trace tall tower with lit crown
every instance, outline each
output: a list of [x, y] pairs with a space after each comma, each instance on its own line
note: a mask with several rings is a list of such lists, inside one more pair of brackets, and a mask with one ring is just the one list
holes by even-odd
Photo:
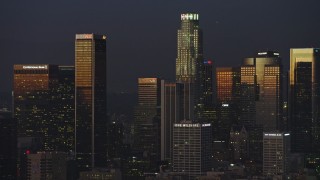
[[181, 27], [178, 31], [178, 43], [176, 63], [176, 81], [186, 83], [191, 83], [195, 82], [200, 63], [201, 63], [202, 55], [203, 51], [202, 46], [202, 32], [199, 26], [199, 14], [189, 13], [185, 14], [181, 14]]
[[183, 93], [184, 98], [183, 99], [184, 112], [182, 118], [185, 119], [194, 120], [194, 107], [200, 103], [201, 89], [201, 73], [203, 61], [202, 36], [202, 32], [199, 26], [199, 14], [193, 13], [188, 13], [184, 14], [181, 14], [181, 27], [178, 31], [177, 38], [177, 47], [176, 70], [176, 82], [184, 84]]

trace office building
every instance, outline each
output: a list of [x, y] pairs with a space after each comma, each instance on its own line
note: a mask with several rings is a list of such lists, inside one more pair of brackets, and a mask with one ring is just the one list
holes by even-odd
[[26, 170], [25, 165], [25, 153], [27, 150], [32, 152], [41, 151], [59, 151], [68, 152], [74, 150], [74, 67], [70, 66], [61, 66], [45, 64], [27, 64], [23, 65], [14, 65], [14, 90], [13, 88], [14, 119], [17, 124], [17, 143], [18, 145], [17, 164], [19, 174], [23, 175]]
[[183, 94], [182, 101], [182, 107], [183, 105], [182, 111], [183, 111], [181, 120], [188, 120], [195, 119], [195, 112], [196, 114], [195, 105], [195, 88], [194, 83], [181, 83], [183, 87], [182, 94]]
[[[199, 25], [199, 14], [193, 13], [188, 13], [184, 14], [181, 14], [181, 26], [177, 34], [177, 47], [176, 70], [176, 81], [184, 84], [184, 114], [184, 119], [193, 120], [199, 116], [194, 116], [194, 112], [196, 114], [199, 108], [197, 104], [201, 104], [200, 99], [202, 91], [201, 81], [202, 77], [202, 73], [201, 73], [203, 62], [202, 32]], [[197, 107], [195, 110], [195, 105]]]
[[194, 179], [199, 176], [207, 174], [205, 173], [211, 170], [212, 164], [212, 133], [211, 124], [193, 123], [190, 121], [183, 121], [180, 123], [175, 123], [173, 126], [173, 156], [172, 160], [173, 168], [173, 172], [179, 173], [182, 175], [186, 175], [188, 179]]
[[72, 167], [68, 164], [72, 158], [70, 159], [69, 155], [67, 153], [63, 152], [39, 152], [35, 153], [28, 153], [27, 156], [27, 179], [55, 179], [64, 180], [71, 179], [69, 178], [75, 179], [74, 175], [68, 176], [68, 174], [73, 174], [76, 172], [71, 172]]
[[75, 38], [75, 108], [75, 145], [76, 158], [78, 162], [80, 170], [90, 170], [95, 167], [105, 167], [107, 162], [107, 129], [106, 106], [106, 35], [86, 34], [77, 34]]
[[181, 121], [183, 111], [182, 100], [183, 84], [177, 83], [173, 83], [162, 80], [161, 83], [161, 160], [171, 161], [172, 154], [172, 150], [173, 124]]
[[133, 148], [139, 158], [147, 158], [151, 165], [148, 170], [151, 171], [157, 170], [157, 165], [156, 163], [160, 161], [161, 147], [160, 148], [161, 138], [161, 134], [160, 130], [161, 122], [161, 80], [157, 78], [138, 78], [138, 105], [135, 109], [134, 116], [134, 146]]
[[286, 174], [288, 169], [288, 165], [287, 163], [289, 158], [290, 148], [290, 134], [288, 133], [272, 133], [267, 132], [263, 133], [263, 175], [266, 176], [273, 176], [278, 175], [282, 176]]
[[290, 114], [289, 118], [292, 144], [292, 151], [298, 153], [311, 153], [320, 154], [320, 149], [319, 145], [320, 139], [320, 130], [319, 132], [320, 124], [320, 90], [319, 92], [320, 70], [320, 49], [314, 48], [304, 48], [300, 49], [290, 49], [290, 78], [289, 110]]
[[36, 153], [43, 150], [43, 143], [42, 138], [38, 137], [20, 137], [18, 138], [17, 139], [17, 151], [18, 149], [17, 158], [17, 179], [27, 179], [27, 165], [28, 167], [27, 155], [31, 153], [35, 154]]
[[216, 69], [214, 65], [212, 60], [205, 60], [203, 63], [202, 78], [203, 76], [202, 85], [202, 103], [204, 108], [210, 107], [214, 107], [216, 103], [217, 91], [216, 85], [217, 87], [216, 80], [216, 73], [215, 71]]
[[259, 51], [253, 58], [244, 58], [240, 71], [241, 78], [240, 85], [240, 106], [241, 112], [239, 122], [238, 124], [245, 127], [248, 133], [249, 141], [249, 160], [253, 162], [252, 168], [250, 171], [256, 174], [262, 173], [262, 163], [263, 141], [263, 131], [275, 131], [280, 129], [281, 127], [280, 123], [283, 121], [282, 116], [283, 105], [282, 96], [282, 67], [280, 54], [275, 51]]
[[59, 143], [64, 146], [55, 148], [54, 150], [63, 152], [67, 152], [74, 151], [75, 141], [74, 122], [75, 124], [75, 66], [58, 66], [58, 86], [55, 90], [56, 97], [57, 99], [54, 107], [56, 110], [56, 120], [54, 126], [60, 127], [57, 130], [57, 136], [55, 137]]
[[214, 121], [212, 116], [208, 115], [211, 114], [215, 113], [216, 99], [217, 95], [216, 84], [216, 76], [215, 69], [216, 71], [214, 64], [212, 60], [204, 60], [202, 63], [201, 67], [202, 67], [200, 74], [200, 86], [198, 90], [199, 92], [199, 100], [195, 107], [196, 118], [198, 122], [207, 122], [211, 123]]
[[176, 70], [176, 82], [183, 82], [192, 83], [196, 81], [202, 60], [203, 49], [202, 48], [202, 32], [199, 26], [199, 14], [191, 13], [181, 14], [181, 27], [178, 31], [178, 37], [177, 41], [178, 47], [177, 47]]
[[279, 129], [280, 126], [279, 123], [282, 122], [282, 68], [281, 59], [279, 53], [274, 51], [268, 51], [264, 52], [258, 52], [256, 56], [252, 58], [245, 58], [241, 67], [241, 100], [240, 100], [242, 108], [241, 120], [242, 124], [250, 128], [255, 124], [262, 125], [265, 131], [273, 131]]
[[52, 138], [58, 136], [58, 127], [53, 125], [58, 122], [56, 107], [56, 102], [57, 102], [55, 89], [58, 87], [58, 65], [38, 64], [36, 65], [14, 65], [14, 81], [13, 86], [14, 117], [17, 122], [17, 137], [37, 137], [42, 139], [43, 145], [42, 150], [56, 150], [60, 145], [63, 146], [57, 138]]
[[42, 150], [70, 151], [74, 149], [74, 67], [70, 66], [62, 66], [42, 64], [38, 65], [14, 65], [14, 117], [17, 121], [17, 130], [18, 137], [38, 137], [42, 139], [43, 145]]
[[239, 102], [240, 94], [240, 68], [226, 67], [220, 67], [216, 69], [217, 85], [217, 104], [216, 108], [217, 114], [217, 119], [215, 123], [213, 123], [213, 127], [215, 127], [213, 131], [215, 139], [219, 141], [224, 141], [229, 144], [231, 125], [239, 123], [240, 113], [241, 111]]
[[220, 67], [216, 68], [217, 88], [217, 99], [218, 103], [222, 104], [227, 103], [225, 104], [237, 103], [237, 101], [240, 95], [240, 79], [241, 81], [240, 72], [240, 68], [230, 67]]

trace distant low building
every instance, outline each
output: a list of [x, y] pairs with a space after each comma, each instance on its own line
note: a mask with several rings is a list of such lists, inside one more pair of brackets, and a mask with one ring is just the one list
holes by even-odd
[[80, 172], [80, 176], [79, 180], [120, 180], [122, 179], [122, 175], [119, 169], [105, 169], [97, 168], [90, 171], [88, 171]]
[[232, 126], [230, 133], [230, 137], [229, 146], [231, 150], [231, 156], [233, 161], [242, 161], [248, 158], [248, 134], [244, 126], [240, 127], [238, 127], [234, 126], [233, 128]]
[[76, 179], [76, 172], [71, 172], [69, 171], [73, 169], [72, 168], [68, 162], [73, 159], [70, 159], [67, 153], [61, 152], [40, 152], [33, 154], [29, 154], [29, 152], [27, 152], [27, 179], [50, 179], [54, 180], [56, 179], [63, 180]]

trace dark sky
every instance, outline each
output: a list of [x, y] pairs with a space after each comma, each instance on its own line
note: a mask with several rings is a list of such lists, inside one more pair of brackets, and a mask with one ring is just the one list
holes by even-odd
[[51, 1], [39, 0], [0, 0], [0, 91], [11, 91], [13, 73], [12, 66], [19, 63], [45, 63], [69, 65], [74, 65], [74, 39], [76, 33], [99, 33], [107, 35], [107, 58], [108, 90], [112, 92], [131, 92], [136, 91], [137, 77], [160, 77], [174, 80], [176, 51], [176, 36], [180, 23], [180, 14], [184, 12], [196, 12], [200, 14], [200, 24], [204, 34], [204, 53], [206, 57], [214, 60], [218, 66], [239, 66], [242, 58], [251, 56], [258, 50], [278, 50], [283, 57], [284, 65], [288, 67], [289, 55], [289, 49], [295, 47], [320, 47], [320, 0], [200, 0], [55, 0]]

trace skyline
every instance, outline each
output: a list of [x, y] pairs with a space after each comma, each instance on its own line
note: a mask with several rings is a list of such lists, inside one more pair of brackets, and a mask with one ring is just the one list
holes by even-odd
[[[24, 22], [18, 23], [22, 28], [12, 29], [13, 40], [9, 36], [2, 42], [0, 32], [0, 41], [5, 44], [1, 58], [6, 59], [10, 48], [15, 51], [8, 56], [13, 60], [0, 62], [14, 67], [13, 92], [6, 97], [11, 103], [4, 104], [0, 110], [0, 120], [4, 122], [1, 132], [1, 139], [11, 139], [13, 146], [0, 152], [0, 167], [11, 167], [12, 172], [1, 171], [0, 176], [15, 179], [33, 178], [39, 174], [43, 177], [52, 177], [56, 173], [61, 174], [62, 179], [76, 179], [120, 176], [119, 179], [186, 179], [216, 177], [231, 179], [263, 179], [274, 178], [279, 179], [319, 178], [320, 160], [320, 91], [320, 74], [317, 73], [320, 67], [320, 48], [294, 47], [295, 43], [315, 42], [317, 47], [317, 15], [311, 20], [301, 9], [312, 11], [311, 7], [301, 5], [290, 15], [282, 11], [281, 15], [275, 10], [278, 4], [243, 3], [233, 3], [224, 14], [230, 16], [232, 21], [215, 21], [210, 6], [202, 13], [198, 2], [193, 10], [156, 13], [162, 9], [142, 0], [134, 3], [124, 3], [121, 7], [132, 5], [128, 10], [133, 13], [121, 20], [126, 13], [117, 12], [109, 17], [108, 5], [117, 5], [111, 2], [89, 3], [80, 1], [76, 3], [64, 3], [76, 9], [57, 8], [59, 3], [43, 4], [49, 9], [43, 9], [41, 4], [31, 4], [36, 9], [28, 9], [29, 5], [21, 9], [31, 13], [20, 17], [29, 26], [22, 27]], [[47, 164], [33, 162], [32, 155], [50, 151], [64, 152], [64, 161], [59, 164], [51, 163], [61, 158], [53, 157]], [[273, 137], [287, 136], [288, 146], [283, 142], [275, 145], [280, 147], [273, 151], [267, 144], [273, 143]], [[107, 101], [107, 89], [116, 103], [124, 106], [115, 111], [108, 107], [108, 103], [115, 108], [109, 96]], [[174, 27], [169, 24], [177, 18], [181, 26]], [[10, 81], [9, 74], [3, 71], [1, 78]], [[206, 38], [206, 28], [215, 30], [208, 33], [212, 38]], [[138, 97], [137, 103], [130, 102], [130, 96]], [[74, 39], [70, 45], [67, 36], [72, 33]], [[247, 7], [247, 11], [238, 8], [237, 4]], [[104, 6], [108, 6], [107, 13], [101, 14]], [[171, 29], [175, 29], [175, 38], [171, 38]], [[11, 116], [1, 116], [11, 109]], [[24, 62], [17, 63], [13, 59], [18, 57]], [[110, 32], [94, 30], [106, 29], [111, 28]], [[6, 83], [2, 83], [0, 90], [5, 89]], [[26, 19], [33, 15], [37, 15], [36, 19]], [[113, 22], [118, 23], [120, 29], [116, 29]], [[22, 12], [11, 11], [13, 16]], [[212, 3], [223, 6], [229, 3]], [[184, 8], [195, 4], [185, 3]], [[202, 19], [210, 23], [202, 25]], [[286, 58], [286, 51], [290, 51], [290, 56]], [[263, 136], [272, 136], [272, 141]], [[43, 24], [36, 22], [37, 17]], [[259, 48], [260, 44], [267, 47]], [[220, 59], [214, 54], [219, 53]], [[62, 169], [65, 174], [58, 172]], [[68, 53], [73, 52], [73, 57]]]
[[[49, 64], [74, 65], [74, 35], [78, 33], [98, 33], [107, 35], [107, 62], [108, 92], [136, 92], [137, 77], [158, 77], [173, 80], [175, 76], [174, 68], [176, 55], [177, 34], [176, 30], [179, 26], [180, 14], [186, 12], [198, 12], [203, 33], [204, 47], [204, 58], [213, 60], [217, 67], [226, 66], [239, 66], [243, 58], [252, 56], [259, 50], [276, 50], [280, 52], [285, 69], [288, 70], [290, 48], [320, 47], [318, 33], [320, 29], [319, 18], [320, 13], [317, 9], [320, 3], [316, 1], [301, 2], [296, 0], [288, 2], [278, 2], [273, 0], [264, 3], [247, 1], [233, 2], [208, 1], [210, 0], [185, 2], [180, 0], [174, 2], [166, 1], [158, 2], [142, 0], [135, 2], [127, 2], [123, 1], [111, 2], [98, 1], [94, 4], [82, 0], [65, 2], [42, 2], [38, 0], [31, 2], [2, 2], [0, 8], [0, 21], [3, 26], [0, 30], [0, 50], [2, 66], [0, 68], [2, 75], [0, 79], [1, 87], [0, 91], [12, 91], [13, 64]], [[120, 73], [118, 69], [125, 70]]]

